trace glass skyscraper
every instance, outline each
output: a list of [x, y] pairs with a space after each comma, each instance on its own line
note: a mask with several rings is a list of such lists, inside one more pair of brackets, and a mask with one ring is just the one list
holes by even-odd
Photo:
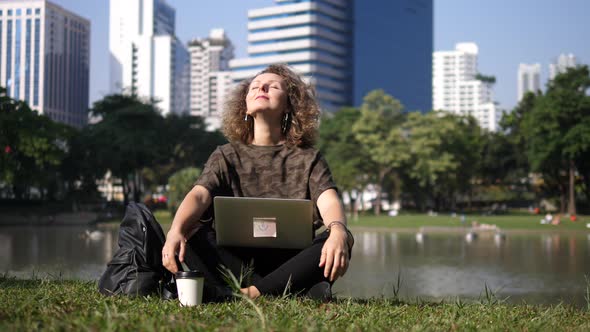
[[369, 0], [356, 0], [354, 4], [354, 101], [355, 105], [360, 105], [364, 96], [370, 91], [376, 89], [381, 89], [401, 101], [406, 111], [418, 111], [426, 112], [432, 110], [432, 64], [433, 42], [433, 0], [399, 0], [391, 1]]
[[89, 83], [90, 21], [45, 0], [30, 0], [28, 1], [0, 1], [0, 84], [6, 88], [8, 96], [28, 103], [32, 109], [48, 116], [54, 120], [78, 127], [84, 126], [87, 122], [87, 115], [89, 92]]
[[305, 78], [309, 82], [315, 85], [318, 98], [322, 108], [328, 110], [335, 110], [343, 106], [351, 105], [353, 101], [352, 94], [353, 56], [352, 49], [352, 0], [275, 0], [277, 6], [250, 10], [248, 14], [249, 45], [247, 58], [230, 60], [233, 81], [237, 82], [252, 76], [270, 64], [287, 63]]
[[380, 88], [400, 100], [407, 110], [429, 111], [432, 107], [432, 90], [433, 0], [411, 0], [387, 1], [365, 0], [275, 0], [276, 6], [250, 10], [248, 14], [249, 45], [247, 58], [230, 61], [233, 80], [236, 82], [252, 76], [271, 63], [287, 63], [315, 85], [320, 103], [324, 110], [334, 111], [343, 106], [358, 106], [369, 91]]

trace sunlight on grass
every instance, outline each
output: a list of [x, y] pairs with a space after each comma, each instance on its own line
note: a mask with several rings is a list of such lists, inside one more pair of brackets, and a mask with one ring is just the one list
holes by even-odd
[[384, 298], [362, 299], [340, 299], [327, 303], [296, 297], [263, 297], [255, 300], [255, 306], [241, 299], [229, 303], [205, 304], [193, 307], [181, 307], [177, 300], [165, 301], [155, 297], [105, 297], [98, 293], [95, 282], [48, 280], [44, 279], [22, 280], [0, 275], [0, 331], [59, 330], [217, 330], [246, 331], [261, 330], [261, 323], [257, 308], [265, 314], [265, 324], [262, 330], [282, 331], [365, 330], [487, 330], [590, 330], [590, 311], [562, 304], [554, 306], [511, 305], [496, 301], [488, 301], [493, 297], [488, 289], [487, 297], [478, 302], [468, 302], [458, 299], [433, 303], [419, 300], [408, 302]]

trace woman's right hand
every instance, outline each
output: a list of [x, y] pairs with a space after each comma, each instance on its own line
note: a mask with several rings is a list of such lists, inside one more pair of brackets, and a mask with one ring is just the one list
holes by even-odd
[[184, 256], [186, 244], [186, 237], [179, 231], [172, 229], [167, 233], [166, 241], [163, 247], [162, 252], [162, 265], [168, 270], [173, 273], [177, 273], [178, 269], [175, 258], [177, 252], [179, 257], [180, 262], [184, 262]]

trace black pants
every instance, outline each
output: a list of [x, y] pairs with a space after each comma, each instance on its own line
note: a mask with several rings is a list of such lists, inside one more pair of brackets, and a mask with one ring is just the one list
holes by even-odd
[[205, 281], [203, 301], [207, 302], [215, 300], [220, 288], [227, 286], [220, 269], [222, 265], [228, 269], [238, 278], [248, 265], [252, 269], [252, 273], [244, 281], [241, 287], [254, 286], [263, 294], [272, 295], [282, 294], [288, 285], [290, 293], [299, 293], [304, 292], [317, 283], [329, 280], [323, 276], [324, 269], [319, 267], [321, 250], [330, 233], [324, 232], [314, 238], [312, 245], [302, 250], [267, 248], [222, 247], [217, 245], [215, 230], [207, 223], [193, 236], [188, 240], [185, 255], [185, 262], [191, 270], [195, 269], [204, 273]]

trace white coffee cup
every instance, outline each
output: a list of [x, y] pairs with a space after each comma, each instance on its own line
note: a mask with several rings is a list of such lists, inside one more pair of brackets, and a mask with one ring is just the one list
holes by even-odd
[[182, 306], [191, 306], [198, 305], [202, 303], [203, 290], [204, 282], [204, 276], [202, 272], [196, 271], [178, 271], [175, 275], [176, 279], [178, 298]]

